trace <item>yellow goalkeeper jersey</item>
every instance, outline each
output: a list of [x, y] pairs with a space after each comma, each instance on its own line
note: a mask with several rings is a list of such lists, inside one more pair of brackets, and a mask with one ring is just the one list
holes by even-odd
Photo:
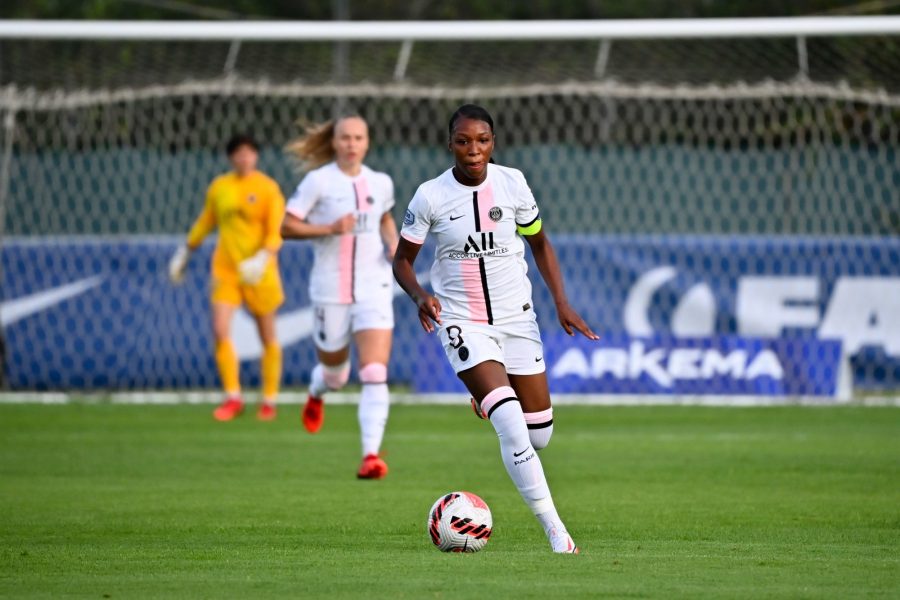
[[237, 264], [265, 247], [274, 254], [282, 245], [280, 231], [285, 209], [285, 201], [278, 185], [273, 179], [255, 170], [242, 178], [232, 171], [218, 177], [209, 185], [203, 210], [188, 233], [187, 244], [192, 249], [200, 245], [205, 237], [218, 227], [219, 236], [213, 259], [213, 269], [227, 269], [236, 270]]

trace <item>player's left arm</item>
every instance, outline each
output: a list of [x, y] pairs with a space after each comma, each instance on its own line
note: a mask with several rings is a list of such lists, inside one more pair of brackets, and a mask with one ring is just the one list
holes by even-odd
[[385, 253], [389, 262], [392, 262], [397, 250], [399, 240], [399, 236], [397, 226], [395, 220], [390, 212], [385, 212], [382, 216], [380, 223], [380, 234], [385, 247]]
[[384, 174], [387, 190], [387, 199], [384, 205], [384, 210], [380, 222], [380, 232], [381, 238], [385, 247], [385, 254], [388, 262], [392, 262], [397, 250], [399, 239], [399, 232], [391, 211], [395, 204], [394, 195], [394, 185], [392, 180], [388, 175]]
[[563, 278], [555, 251], [549, 239], [542, 228], [529, 235], [523, 235], [524, 239], [528, 242], [539, 270], [555, 302], [559, 321], [566, 333], [571, 336], [577, 331], [589, 339], [598, 340], [599, 338], [569, 304], [564, 288]]

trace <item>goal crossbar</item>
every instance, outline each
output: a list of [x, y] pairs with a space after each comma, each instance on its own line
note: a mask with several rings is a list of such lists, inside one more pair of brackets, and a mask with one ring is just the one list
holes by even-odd
[[714, 38], [851, 36], [900, 34], [900, 16], [820, 17], [596, 20], [474, 21], [162, 21], [6, 20], [0, 20], [0, 39], [147, 40], [224, 41], [449, 41], [457, 40], [488, 41]]

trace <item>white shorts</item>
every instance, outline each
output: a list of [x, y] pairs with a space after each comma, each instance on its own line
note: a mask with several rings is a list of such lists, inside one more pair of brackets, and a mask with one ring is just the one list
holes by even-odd
[[393, 329], [394, 325], [393, 306], [392, 299], [380, 299], [376, 301], [361, 301], [350, 304], [314, 304], [315, 325], [314, 330], [314, 340], [316, 347], [325, 352], [334, 352], [345, 348], [349, 345], [352, 334], [362, 330], [377, 329]]
[[482, 362], [492, 360], [503, 364], [510, 375], [530, 375], [544, 372], [543, 347], [536, 319], [532, 318], [501, 325], [490, 325], [465, 321], [446, 321], [439, 333], [446, 355], [456, 373], [469, 369]]

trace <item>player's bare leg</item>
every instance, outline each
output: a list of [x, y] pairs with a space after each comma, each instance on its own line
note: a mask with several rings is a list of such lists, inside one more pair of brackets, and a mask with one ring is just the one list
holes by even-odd
[[253, 315], [263, 347], [263, 353], [261, 359], [262, 387], [262, 400], [258, 409], [257, 418], [264, 421], [274, 420], [276, 416], [275, 404], [279, 390], [282, 371], [282, 353], [280, 344], [277, 339], [275, 321], [276, 313], [274, 311], [264, 315]]
[[362, 388], [358, 412], [363, 460], [356, 476], [362, 479], [381, 479], [388, 473], [388, 467], [379, 454], [389, 412], [389, 391], [387, 381], [387, 365], [390, 357], [392, 341], [392, 329], [368, 329], [356, 332], [354, 336], [360, 363], [359, 376]]
[[307, 402], [302, 412], [302, 421], [308, 432], [315, 433], [319, 431], [324, 421], [324, 413], [323, 394], [329, 390], [339, 390], [345, 385], [349, 378], [350, 369], [349, 364], [350, 348], [348, 346], [337, 351], [325, 351], [317, 348], [317, 353], [319, 362], [312, 372]]
[[[522, 496], [541, 524], [554, 552], [563, 553], [578, 553], [577, 549], [556, 511], [541, 463], [529, 434], [522, 403], [517, 392], [511, 385], [511, 377], [507, 375], [504, 365], [494, 361], [486, 361], [458, 374], [494, 427], [500, 442], [501, 457], [508, 473]], [[535, 406], [543, 406], [535, 392], [540, 390], [540, 381], [521, 381], [521, 375], [518, 382], [524, 392], [529, 395], [527, 401]], [[548, 393], [546, 405], [550, 403]]]
[[213, 414], [214, 418], [220, 421], [229, 421], [240, 415], [243, 411], [243, 404], [239, 379], [239, 365], [237, 355], [230, 337], [230, 330], [232, 318], [237, 307], [229, 304], [214, 302], [212, 306], [212, 326], [215, 343], [215, 359], [226, 398], [215, 410]]

